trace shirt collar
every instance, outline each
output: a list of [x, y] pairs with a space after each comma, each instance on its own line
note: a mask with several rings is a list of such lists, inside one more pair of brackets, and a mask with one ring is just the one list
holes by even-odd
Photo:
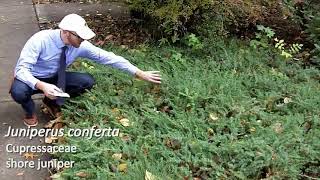
[[54, 31], [53, 40], [55, 44], [59, 49], [65, 46], [66, 46], [62, 40], [60, 34], [61, 30], [59, 29], [55, 29]]

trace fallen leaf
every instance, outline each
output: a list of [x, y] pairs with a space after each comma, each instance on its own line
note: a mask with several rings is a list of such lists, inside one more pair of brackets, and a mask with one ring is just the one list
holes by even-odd
[[218, 120], [218, 118], [216, 114], [212, 113], [209, 114], [210, 119], [214, 121]]
[[258, 156], [262, 156], [264, 154], [261, 152], [257, 151], [256, 154]]
[[189, 176], [185, 176], [184, 175], [183, 180], [189, 180]]
[[58, 143], [61, 144], [65, 144], [67, 142], [65, 137], [59, 137], [58, 139]]
[[158, 178], [155, 176], [151, 173], [146, 170], [145, 175], [145, 180], [155, 180]]
[[119, 116], [120, 114], [120, 110], [117, 108], [113, 108], [111, 111], [114, 116]]
[[49, 112], [47, 108], [41, 106], [41, 112], [45, 114], [49, 114]]
[[50, 144], [53, 142], [51, 138], [49, 137], [45, 137], [45, 143]]
[[115, 118], [119, 121], [122, 119], [124, 119], [124, 116], [120, 115], [119, 115]]
[[17, 176], [23, 176], [24, 174], [24, 170], [23, 172], [17, 173]]
[[127, 170], [127, 164], [126, 163], [122, 163], [118, 165], [118, 170], [121, 172], [126, 172]]
[[126, 45], [121, 45], [120, 47], [124, 49], [128, 49], [128, 46]]
[[131, 140], [130, 136], [122, 133], [119, 133], [119, 137], [124, 141], [127, 142]]
[[167, 147], [171, 148], [173, 150], [177, 150], [181, 148], [181, 142], [180, 144], [179, 140], [175, 139], [167, 139], [165, 143]]
[[59, 139], [57, 137], [49, 136], [50, 137], [45, 137], [45, 143], [50, 144], [52, 144], [54, 141], [55, 140]]
[[214, 130], [212, 128], [208, 128], [207, 131], [210, 136], [214, 135]]
[[31, 153], [28, 152], [26, 153], [24, 153], [23, 156], [24, 156], [26, 160], [31, 159], [33, 160], [34, 158], [38, 156], [38, 155], [33, 154], [35, 153], [29, 152]]
[[272, 151], [272, 158], [270, 159], [274, 160], [277, 159], [277, 154], [276, 153]]
[[111, 40], [115, 37], [112, 35], [107, 35], [105, 39], [104, 38], [105, 42], [107, 40]]
[[112, 155], [112, 158], [116, 160], [120, 160], [122, 158], [122, 154], [120, 153], [116, 153]]
[[287, 104], [293, 101], [292, 100], [292, 99], [287, 97], [284, 98], [284, 103]]
[[170, 106], [164, 106], [159, 110], [162, 112], [166, 113], [170, 113], [172, 109], [173, 110], [174, 109]]
[[124, 118], [119, 120], [122, 125], [126, 127], [130, 126], [130, 121], [128, 119]]
[[143, 148], [143, 151], [144, 155], [148, 155], [149, 152], [147, 148]]
[[44, 128], [48, 128], [46, 129], [53, 128], [58, 128], [55, 126], [60, 126], [55, 124], [60, 123], [64, 123], [61, 116], [60, 116], [55, 119], [51, 121], [50, 121], [44, 125]]
[[61, 129], [64, 125], [65, 127], [65, 123], [59, 122], [57, 123], [55, 123], [53, 129]]
[[255, 126], [254, 128], [253, 126], [251, 129], [250, 127], [250, 132], [255, 132], [256, 130]]
[[52, 175], [49, 177], [53, 180], [58, 180], [63, 179], [61, 177], [61, 173], [57, 173]]
[[83, 178], [89, 177], [88, 176], [88, 174], [84, 172], [81, 171], [81, 172], [76, 173], [76, 176]]
[[277, 133], [282, 133], [283, 132], [283, 128], [281, 123], [277, 122], [279, 123], [275, 123], [272, 127], [273, 130]]
[[105, 43], [105, 41], [100, 40], [94, 44], [97, 46], [103, 46]]

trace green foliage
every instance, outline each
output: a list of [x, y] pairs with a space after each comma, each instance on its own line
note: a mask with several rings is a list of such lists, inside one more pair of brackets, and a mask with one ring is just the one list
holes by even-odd
[[315, 47], [313, 51], [311, 52], [313, 56], [312, 59], [317, 61], [320, 62], [320, 13], [317, 14], [317, 15], [313, 17], [309, 24], [307, 26], [307, 31], [309, 34], [309, 39], [313, 42]]
[[185, 40], [185, 44], [190, 47], [194, 50], [202, 49], [203, 47], [203, 45], [199, 39], [195, 34], [192, 33], [190, 34], [187, 36], [186, 36]]
[[[100, 128], [112, 127], [119, 128], [121, 133], [127, 137], [85, 139], [67, 137], [67, 143], [77, 146], [77, 154], [57, 154], [61, 160], [75, 160], [75, 167], [63, 170], [62, 175], [68, 179], [81, 179], [75, 175], [82, 170], [89, 175], [87, 179], [144, 179], [145, 170], [150, 172], [161, 179], [192, 179], [196, 177], [204, 179], [298, 179], [305, 175], [316, 178], [320, 171], [320, 149], [319, 84], [316, 76], [320, 73], [317, 69], [304, 69], [293, 63], [288, 64], [277, 56], [263, 49], [257, 51], [238, 41], [234, 40], [211, 39], [203, 42], [205, 48], [200, 56], [187, 48], [171, 47], [143, 47], [132, 50], [127, 50], [115, 47], [107, 47], [107, 49], [125, 57], [142, 69], [159, 70], [163, 73], [163, 83], [159, 86], [136, 80], [121, 72], [88, 62], [86, 66], [73, 66], [77, 70], [87, 70], [94, 75], [97, 83], [92, 91], [68, 102], [68, 106], [63, 111], [70, 128], [87, 128], [94, 125]], [[119, 118], [128, 118], [132, 124], [128, 127], [123, 127], [119, 122]], [[116, 167], [122, 163], [128, 164], [127, 172], [119, 172]], [[120, 153], [124, 156], [120, 159], [112, 158], [113, 153]], [[270, 58], [274, 58], [275, 64], [270, 64]]]
[[[269, 38], [270, 38], [274, 37], [275, 33], [271, 28], [262, 26], [263, 25], [259, 25], [258, 24], [257, 29], [262, 32]], [[259, 32], [257, 35], [257, 36], [261, 37], [262, 36]]]
[[275, 47], [276, 48], [282, 53], [280, 55], [285, 57], [286, 59], [291, 58], [293, 58], [293, 55], [298, 54], [301, 50], [303, 45], [301, 44], [295, 43], [291, 45], [290, 44], [288, 49], [284, 48], [286, 47], [286, 42], [285, 44], [284, 40], [279, 40], [276, 38], [273, 40], [276, 42]]
[[162, 34], [163, 32], [163, 37], [170, 37], [171, 42], [175, 42], [180, 39], [181, 34], [185, 33], [186, 26], [185, 25], [189, 20], [194, 13], [201, 10], [211, 6], [211, 1], [209, 0], [198, 1], [194, 0], [186, 0], [188, 1], [180, 0], [159, 1], [151, 0], [129, 0], [130, 8], [135, 11], [143, 12], [147, 16], [151, 16], [156, 23]]
[[[165, 38], [170, 42], [175, 42], [185, 35], [187, 33], [193, 32], [197, 34], [204, 33], [208, 33], [212, 32], [217, 35], [225, 35], [229, 33], [241, 34], [250, 29], [259, 23], [267, 26], [277, 22], [277, 21], [290, 16], [290, 9], [276, 0], [269, 0], [255, 1], [251, 0], [247, 1], [235, 0], [227, 0], [223, 1], [217, 0], [204, 0], [200, 1], [196, 0], [128, 0], [130, 7], [134, 12], [141, 12], [146, 21], [143, 24], [150, 24], [152, 21], [154, 26], [147, 25], [158, 39]], [[210, 26], [209, 32], [204, 32], [208, 30], [207, 26]], [[272, 17], [273, 21], [269, 21]]]
[[275, 33], [272, 29], [268, 27], [264, 27], [263, 25], [257, 25], [257, 28], [258, 32], [256, 34], [256, 39], [250, 41], [250, 46], [256, 49], [261, 47], [264, 48], [268, 48], [270, 40], [274, 37]]
[[282, 40], [284, 39], [278, 40], [278, 38], [272, 38], [275, 36], [275, 32], [270, 28], [269, 27], [265, 27], [262, 25], [258, 25], [256, 30], [260, 31], [256, 33], [256, 39], [251, 40], [249, 45], [255, 49], [261, 48], [266, 49], [273, 48], [269, 45], [273, 42], [270, 41], [273, 39], [275, 43], [274, 47], [279, 51], [281, 56], [285, 57], [285, 59], [293, 58], [294, 55], [298, 54], [301, 50], [303, 46], [304, 45], [296, 43], [288, 45]]

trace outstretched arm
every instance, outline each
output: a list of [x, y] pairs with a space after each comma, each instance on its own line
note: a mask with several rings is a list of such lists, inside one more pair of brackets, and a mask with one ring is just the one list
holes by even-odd
[[123, 70], [143, 80], [159, 84], [161, 83], [161, 77], [159, 73], [159, 71], [143, 71], [136, 67], [123, 57], [115, 55], [114, 53], [106, 51], [100, 48], [95, 46], [89, 42], [87, 41], [82, 42], [82, 43], [80, 47], [80, 56], [86, 58], [90, 59], [97, 62], [98, 63], [111, 66], [118, 69]]

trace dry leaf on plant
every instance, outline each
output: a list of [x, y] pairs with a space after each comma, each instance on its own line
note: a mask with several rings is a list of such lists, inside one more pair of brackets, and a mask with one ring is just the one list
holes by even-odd
[[127, 164], [126, 163], [122, 163], [118, 165], [118, 170], [121, 172], [126, 172], [127, 170]]
[[131, 126], [130, 125], [130, 121], [128, 119], [124, 118], [119, 120], [121, 124], [125, 127]]
[[61, 173], [57, 173], [52, 175], [49, 177], [53, 180], [63, 180], [65, 179], [61, 177]]
[[122, 154], [120, 153], [116, 153], [112, 155], [112, 158], [116, 160], [120, 160], [122, 158]]
[[145, 180], [154, 180], [158, 179], [156, 176], [146, 170], [145, 175]]
[[76, 176], [83, 178], [85, 178], [89, 176], [86, 172], [81, 171], [81, 172], [76, 173]]
[[210, 113], [209, 116], [212, 121], [217, 121], [219, 119], [215, 113]]

